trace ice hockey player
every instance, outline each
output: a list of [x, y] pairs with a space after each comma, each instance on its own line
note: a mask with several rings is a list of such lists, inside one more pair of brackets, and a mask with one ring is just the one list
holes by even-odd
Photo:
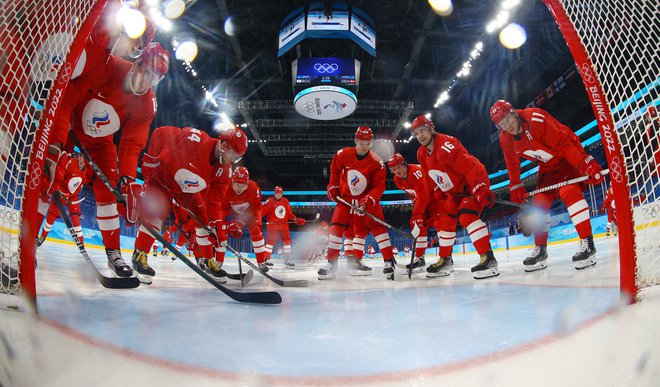
[[41, 234], [37, 239], [36, 244], [38, 248], [44, 241], [48, 235], [54, 223], [60, 216], [60, 211], [54, 202], [52, 202], [52, 195], [57, 189], [64, 198], [64, 203], [67, 207], [70, 218], [75, 231], [80, 241], [84, 243], [83, 234], [80, 219], [81, 214], [79, 193], [86, 178], [86, 173], [85, 162], [81, 155], [74, 156], [63, 152], [58, 161], [59, 164], [64, 164], [55, 169], [61, 174], [41, 185], [42, 189], [39, 198], [37, 224], [41, 225], [45, 218]]
[[353, 240], [354, 259], [347, 259], [351, 275], [370, 275], [372, 269], [362, 264], [361, 260], [364, 253], [365, 239], [369, 231], [373, 233], [378, 244], [385, 263], [383, 272], [388, 279], [393, 279], [394, 269], [392, 250], [388, 233], [386, 228], [337, 200], [339, 197], [378, 218], [383, 219], [383, 211], [379, 201], [385, 189], [385, 179], [386, 173], [383, 161], [371, 149], [373, 141], [373, 133], [370, 127], [360, 126], [355, 133], [355, 146], [341, 149], [336, 153], [331, 163], [330, 172], [330, 179], [327, 189], [328, 198], [337, 203], [332, 216], [329, 239], [328, 256], [328, 265], [318, 271], [320, 280], [331, 279], [336, 277], [338, 256], [342, 246], [342, 235], [347, 227], [350, 219], [353, 218], [355, 236]]
[[[499, 100], [489, 109], [492, 120], [500, 131], [499, 137], [510, 180], [509, 189], [511, 201], [523, 204], [526, 200], [527, 192], [521, 180], [520, 157], [539, 163], [537, 183], [538, 188], [545, 187], [584, 175], [588, 176], [587, 184], [600, 184], [603, 180], [601, 167], [593, 157], [585, 152], [577, 135], [544, 110], [537, 108], [514, 109], [508, 101]], [[530, 256], [523, 261], [525, 271], [530, 272], [547, 268], [547, 242], [550, 220], [549, 210], [554, 200], [561, 198], [566, 205], [572, 221], [581, 240], [579, 248], [572, 258], [576, 269], [583, 269], [596, 263], [595, 255], [596, 251], [592, 234], [589, 206], [582, 193], [586, 186], [584, 183], [576, 183], [534, 195], [532, 204], [544, 212], [542, 229], [535, 231], [535, 247]]]
[[604, 201], [600, 209], [601, 213], [607, 212], [606, 237], [609, 237], [611, 232], [616, 236], [618, 233], [616, 215], [616, 208], [614, 198], [614, 192], [611, 186], [607, 191], [605, 196]]
[[158, 249], [159, 245], [157, 241], [154, 240], [152, 247], [152, 255], [153, 257], [157, 257], [158, 253]]
[[480, 263], [471, 268], [474, 279], [481, 279], [499, 275], [498, 265], [490, 245], [490, 234], [487, 226], [479, 217], [484, 208], [492, 206], [494, 195], [489, 187], [489, 179], [484, 166], [477, 158], [470, 154], [455, 137], [440, 133], [436, 133], [434, 123], [423, 114], [412, 120], [411, 127], [413, 134], [421, 145], [416, 154], [423, 172], [438, 189], [434, 191], [434, 197], [438, 202], [434, 209], [440, 213], [436, 226], [440, 240], [440, 257], [438, 261], [427, 268], [427, 276], [440, 276], [449, 275], [453, 270], [452, 250], [456, 235], [457, 220], [465, 227], [476, 250], [480, 257]]
[[[58, 173], [54, 171], [62, 144], [67, 143], [67, 135], [70, 126], [101, 170], [113, 184], [118, 185], [128, 204], [119, 208], [129, 225], [137, 222], [137, 212], [135, 204], [143, 186], [135, 182], [139, 155], [146, 144], [151, 122], [156, 112], [156, 99], [152, 87], [166, 75], [170, 54], [157, 43], [150, 43], [133, 64], [122, 59], [111, 56], [101, 75], [84, 77], [70, 82], [62, 100], [60, 114], [54, 123], [50, 139], [51, 145], [47, 158], [47, 168], [51, 177]], [[108, 265], [118, 276], [127, 277], [132, 275], [132, 271], [121, 256], [118, 205], [115, 197], [99, 178], [92, 183], [97, 206], [97, 220], [106, 250]], [[122, 132], [118, 150], [112, 139], [120, 128]]]
[[[415, 256], [412, 269], [423, 269], [426, 265], [424, 258], [428, 242], [427, 239], [427, 229], [433, 226], [433, 221], [435, 217], [435, 212], [431, 207], [428, 181], [424, 176], [420, 165], [416, 164], [408, 164], [400, 153], [395, 153], [388, 161], [388, 166], [394, 175], [394, 182], [397, 187], [407, 193], [413, 203], [412, 215], [410, 220], [411, 232], [415, 240]], [[409, 269], [410, 263], [405, 266]]]
[[[213, 250], [209, 235], [203, 226], [209, 226], [219, 233], [223, 227], [230, 233], [234, 232], [234, 224], [223, 224], [221, 211], [223, 198], [229, 181], [230, 163], [237, 161], [247, 151], [247, 137], [238, 127], [223, 131], [216, 140], [198, 129], [187, 127], [182, 129], [171, 126], [158, 127], [153, 133], [149, 149], [143, 156], [142, 171], [145, 178], [145, 191], [142, 200], [138, 202], [141, 223], [147, 223], [158, 231], [163, 220], [170, 212], [172, 199], [199, 218], [203, 224], [195, 227], [194, 242], [200, 255], [197, 259], [200, 267], [207, 269], [207, 260], [213, 256]], [[146, 253], [155, 238], [141, 225], [136, 238], [132, 262], [137, 271], [142, 275], [146, 284], [156, 273], [148, 264]], [[201, 196], [206, 189], [206, 198]], [[223, 278], [220, 271], [218, 277]]]
[[[227, 190], [225, 199], [223, 203], [224, 207], [222, 212], [236, 224], [248, 226], [247, 227], [251, 237], [253, 249], [260, 270], [267, 272], [269, 269], [265, 262], [265, 243], [261, 228], [262, 220], [262, 211], [261, 192], [258, 184], [254, 181], [249, 179], [249, 171], [244, 166], [239, 166], [232, 172], [231, 179], [231, 187]], [[224, 255], [219, 256], [217, 253], [215, 258], [222, 262], [224, 261]], [[218, 241], [221, 246], [226, 244], [226, 233], [225, 238]]]
[[399, 252], [398, 248], [396, 245], [392, 247], [392, 250], [393, 254], [395, 257], [398, 256]]
[[[369, 246], [367, 249], [367, 254], [369, 259], [374, 259], [375, 257], [376, 252], [374, 247], [373, 245], [369, 245]], [[395, 254], [395, 246], [393, 249], [393, 254]]]
[[274, 189], [274, 196], [268, 199], [263, 206], [261, 212], [266, 218], [266, 235], [265, 259], [268, 266], [273, 264], [269, 262], [273, 247], [278, 240], [282, 240], [283, 244], [283, 252], [286, 267], [293, 268], [295, 265], [291, 258], [291, 240], [289, 228], [289, 221], [294, 221], [297, 226], [303, 226], [307, 221], [303, 218], [296, 217], [293, 213], [289, 202], [287, 198], [283, 196], [283, 188], [277, 185]]

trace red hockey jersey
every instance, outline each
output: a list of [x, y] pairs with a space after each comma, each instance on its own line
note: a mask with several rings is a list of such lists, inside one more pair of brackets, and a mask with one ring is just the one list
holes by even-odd
[[[158, 165], [145, 167], [145, 178], [148, 184], [159, 184], [167, 189], [176, 200], [187, 208], [194, 211], [197, 216], [206, 223], [210, 220], [222, 219], [222, 202], [228, 184], [230, 173], [230, 163], [223, 164], [214, 156], [218, 140], [199, 130], [189, 127], [181, 129], [173, 126], [164, 126], [156, 129], [152, 135], [151, 142], [147, 153], [153, 157], [159, 157]], [[147, 173], [148, 168], [154, 169], [152, 173]]]
[[505, 131], [500, 131], [499, 139], [509, 174], [510, 185], [516, 185], [520, 183], [520, 157], [540, 163], [542, 168], [553, 169], [558, 167], [565, 161], [576, 169], [585, 157], [585, 152], [577, 135], [566, 126], [559, 122], [547, 112], [538, 108], [516, 109], [522, 121], [522, 127], [523, 131], [519, 136], [515, 136]]
[[[417, 157], [423, 172], [430, 180], [433, 187], [437, 186], [440, 192], [447, 194], [471, 193], [472, 188], [481, 182], [489, 186], [489, 179], [484, 166], [477, 158], [470, 154], [465, 148], [455, 137], [440, 133], [435, 133], [433, 143], [433, 149], [429, 154], [429, 149], [425, 146], [420, 146], [417, 153]], [[439, 192], [436, 196], [441, 195]]]
[[396, 186], [407, 193], [413, 203], [412, 219], [421, 216], [423, 217], [430, 202], [430, 195], [427, 183], [427, 179], [424, 176], [421, 166], [416, 164], [408, 164], [408, 171], [406, 179], [402, 179], [395, 175], [394, 180]]
[[384, 164], [381, 159], [375, 152], [371, 151], [363, 157], [358, 157], [356, 151], [356, 147], [349, 147], [338, 150], [331, 163], [330, 172], [330, 179], [328, 187], [337, 186], [340, 188], [340, 194], [347, 199], [359, 199], [367, 195], [371, 196], [377, 201], [379, 201], [385, 189], [385, 182], [386, 172]]
[[263, 206], [261, 211], [262, 215], [266, 217], [268, 224], [287, 224], [289, 220], [293, 220], [297, 217], [293, 213], [289, 202], [287, 198], [282, 197], [278, 200], [274, 197], [270, 197]]
[[60, 112], [53, 125], [50, 143], [65, 143], [70, 125], [77, 136], [86, 146], [101, 144], [112, 144], [114, 134], [122, 130], [118, 155], [120, 176], [136, 177], [138, 158], [147, 143], [150, 125], [157, 108], [155, 95], [153, 89], [149, 89], [146, 93], [139, 95], [124, 91], [124, 82], [132, 64], [120, 58], [111, 56], [102, 71], [96, 71], [88, 76], [71, 81], [62, 99]]
[[262, 209], [261, 194], [260, 189], [257, 183], [251, 180], [249, 180], [247, 189], [239, 195], [235, 192], [233, 188], [229, 187], [226, 192], [226, 197], [224, 201], [224, 213], [227, 215], [232, 214], [233, 218], [242, 221], [248, 225], [248, 226], [257, 222], [261, 224], [262, 215], [261, 211]]

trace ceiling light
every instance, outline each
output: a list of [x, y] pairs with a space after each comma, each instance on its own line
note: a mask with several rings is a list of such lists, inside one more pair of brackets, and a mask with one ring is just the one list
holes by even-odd
[[500, 32], [499, 37], [501, 44], [505, 47], [509, 49], [516, 49], [523, 45], [527, 38], [525, 29], [521, 26], [515, 23], [510, 23]]
[[435, 13], [441, 16], [448, 16], [452, 13], [453, 9], [453, 5], [451, 0], [428, 0], [429, 4]]

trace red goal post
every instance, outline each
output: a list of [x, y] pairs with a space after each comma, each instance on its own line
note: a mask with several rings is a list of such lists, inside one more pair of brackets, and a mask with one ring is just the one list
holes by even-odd
[[660, 46], [660, 11], [657, 2], [617, 0], [587, 1], [581, 0], [543, 0], [553, 15], [570, 50], [579, 70], [597, 120], [614, 190], [619, 236], [621, 292], [633, 302], [640, 298], [643, 289], [660, 283], [660, 185], [660, 166], [653, 163], [654, 155], [660, 151], [657, 146], [658, 138], [651, 139], [646, 133], [645, 114], [660, 104], [660, 59], [657, 54]]
[[83, 51], [86, 40], [108, 0], [9, 0], [0, 2], [0, 143], [2, 184], [0, 188], [0, 209], [2, 213], [0, 229], [0, 263], [2, 267], [0, 274], [0, 293], [11, 294], [21, 293], [36, 305], [35, 258], [35, 238], [40, 226], [37, 222], [37, 208], [40, 182], [44, 165], [51, 125], [58, 110], [58, 105], [67, 86], [77, 61]]

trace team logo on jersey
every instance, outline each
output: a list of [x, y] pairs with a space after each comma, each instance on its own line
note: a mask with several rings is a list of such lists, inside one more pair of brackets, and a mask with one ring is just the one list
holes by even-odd
[[444, 193], [452, 189], [454, 185], [450, 178], [448, 174], [442, 171], [437, 170], [429, 170], [429, 176]]
[[80, 186], [82, 182], [82, 178], [77, 176], [72, 178], [71, 178], [68, 183], [68, 189], [71, 194], [74, 194], [77, 190], [79, 186]]
[[86, 134], [91, 137], [105, 137], [113, 134], [120, 129], [120, 122], [119, 117], [113, 106], [109, 104], [94, 98], [87, 103], [83, 111], [82, 116], [83, 129]]
[[198, 175], [186, 169], [178, 169], [174, 176], [174, 179], [180, 187], [182, 192], [187, 193], [196, 193], [201, 191], [206, 188], [206, 184], [205, 180]]
[[234, 212], [235, 212], [239, 214], [245, 214], [247, 211], [249, 207], [249, 203], [245, 202], [246, 203], [241, 203], [237, 204], [231, 203], [230, 204]]
[[535, 159], [542, 162], [546, 163], [552, 159], [553, 155], [543, 150], [539, 149], [537, 150], [526, 150], [522, 153], [527, 156]]
[[284, 219], [286, 212], [286, 210], [284, 206], [282, 205], [278, 205], [275, 210], [275, 214], [278, 219]]
[[367, 186], [367, 180], [365, 176], [358, 170], [351, 169], [347, 171], [347, 176], [348, 186], [350, 191], [353, 196], [357, 196], [364, 192]]

